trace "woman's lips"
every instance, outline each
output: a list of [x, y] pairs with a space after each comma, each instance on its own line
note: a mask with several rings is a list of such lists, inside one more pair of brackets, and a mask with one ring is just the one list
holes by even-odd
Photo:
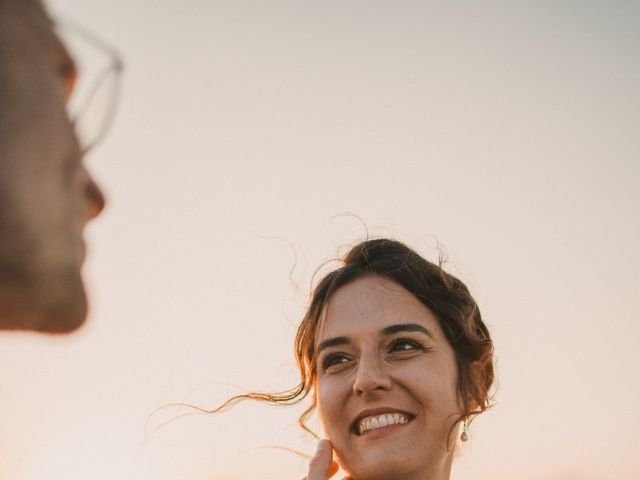
[[360, 414], [352, 424], [351, 431], [358, 436], [366, 435], [372, 432], [382, 429], [387, 429], [391, 427], [398, 427], [408, 423], [415, 417], [406, 412], [388, 409], [383, 409], [386, 411], [366, 411]]
[[357, 430], [359, 435], [363, 435], [371, 431], [393, 425], [400, 425], [408, 423], [410, 420], [409, 416], [402, 413], [388, 413], [375, 416], [366, 417], [357, 423]]

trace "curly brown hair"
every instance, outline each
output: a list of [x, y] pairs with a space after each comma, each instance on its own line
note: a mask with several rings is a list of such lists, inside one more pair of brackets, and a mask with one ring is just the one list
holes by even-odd
[[[300, 375], [300, 383], [293, 389], [276, 393], [265, 393], [255, 392], [234, 396], [214, 410], [199, 410], [209, 413], [219, 412], [242, 400], [249, 399], [262, 401], [275, 405], [288, 405], [295, 404], [306, 398], [313, 389], [317, 378], [316, 349], [316, 337], [323, 314], [332, 295], [341, 287], [363, 276], [378, 275], [386, 277], [402, 286], [434, 313], [448, 341], [454, 350], [458, 373], [458, 391], [462, 404], [461, 412], [454, 425], [461, 421], [469, 421], [490, 407], [491, 402], [490, 389], [494, 379], [493, 356], [493, 344], [488, 330], [482, 319], [478, 306], [467, 288], [459, 279], [445, 271], [441, 265], [429, 262], [409, 247], [395, 240], [381, 238], [363, 241], [354, 246], [341, 260], [342, 266], [325, 275], [313, 290], [310, 303], [297, 331], [295, 342], [295, 356]], [[313, 394], [312, 403], [299, 418], [299, 425], [308, 432], [316, 436], [306, 425], [306, 421], [316, 407], [316, 398]]]

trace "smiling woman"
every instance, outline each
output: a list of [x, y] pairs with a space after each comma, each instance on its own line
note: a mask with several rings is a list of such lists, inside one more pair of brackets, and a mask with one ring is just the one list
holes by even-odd
[[299, 419], [305, 429], [305, 420], [316, 408], [326, 436], [309, 466], [309, 480], [325, 480], [338, 468], [332, 464], [332, 448], [336, 454], [338, 463], [352, 480], [402, 479], [407, 480], [449, 480], [457, 433], [462, 424], [461, 441], [467, 440], [467, 428], [472, 418], [488, 408], [493, 380], [493, 344], [475, 301], [464, 284], [402, 243], [387, 239], [375, 239], [356, 244], [342, 260], [342, 266], [326, 275], [314, 289], [309, 307], [297, 331], [294, 350], [302, 381], [294, 390], [280, 393], [253, 393], [232, 398], [220, 410], [241, 399], [253, 399], [278, 404], [296, 403], [312, 393], [312, 404]]
[[450, 434], [463, 410], [457, 390], [457, 371], [455, 354], [432, 312], [405, 288], [384, 276], [368, 275], [355, 280], [336, 291], [327, 305], [325, 317], [318, 334], [316, 391], [320, 418], [342, 466], [355, 478], [448, 478], [453, 447]]
[[344, 265], [326, 276], [315, 289], [309, 309], [298, 331], [296, 346], [305, 388], [314, 388], [313, 407], [317, 407], [320, 419], [341, 466], [353, 479], [364, 480], [399, 478], [445, 480], [449, 478], [458, 427], [463, 424], [462, 441], [467, 439], [466, 429], [470, 420], [489, 407], [489, 390], [493, 381], [493, 349], [491, 340], [476, 303], [463, 283], [403, 244], [393, 240], [377, 239], [357, 244], [343, 259]]

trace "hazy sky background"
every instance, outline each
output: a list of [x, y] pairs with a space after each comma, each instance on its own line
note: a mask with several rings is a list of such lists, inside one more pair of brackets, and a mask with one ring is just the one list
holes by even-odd
[[[0, 479], [294, 479], [304, 476], [306, 461], [284, 451], [258, 448], [273, 444], [312, 453], [316, 443], [295, 426], [298, 410], [244, 404], [221, 416], [190, 416], [163, 427], [144, 444], [144, 422], [155, 407], [185, 399], [208, 407], [243, 389], [286, 389], [297, 383], [291, 347], [315, 268], [366, 234], [358, 215], [374, 235], [392, 235], [434, 260], [440, 244], [448, 253], [450, 270], [461, 277], [474, 293], [495, 339], [498, 379], [495, 409], [478, 418], [454, 465], [452, 480], [630, 480], [640, 478], [637, 448], [640, 371], [638, 304], [640, 290], [640, 3], [631, 1], [439, 2], [417, 1], [140, 1], [50, 0], [52, 11], [77, 21], [121, 50], [126, 64], [122, 100], [114, 130], [89, 161], [109, 198], [108, 210], [89, 229], [90, 254], [85, 270], [94, 309], [87, 327], [68, 339], [3, 333], [0, 342]], [[151, 417], [151, 427], [183, 411], [173, 410]]]

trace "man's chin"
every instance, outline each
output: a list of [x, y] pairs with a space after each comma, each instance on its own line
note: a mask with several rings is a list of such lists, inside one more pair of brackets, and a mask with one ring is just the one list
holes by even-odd
[[49, 298], [44, 297], [40, 308], [35, 330], [46, 333], [55, 334], [61, 334], [73, 332], [81, 327], [85, 322], [88, 311], [88, 305], [86, 293], [80, 277], [74, 281], [67, 283], [63, 289], [57, 289], [56, 295]]
[[74, 299], [73, 304], [68, 302], [64, 304], [55, 306], [40, 316], [40, 320], [35, 329], [37, 331], [50, 334], [63, 334], [70, 333], [79, 329], [85, 322], [88, 311], [86, 297], [84, 294], [82, 300]]
[[63, 334], [72, 332], [80, 328], [84, 324], [88, 310], [87, 298], [83, 283], [79, 272], [70, 269], [65, 272], [60, 272], [56, 275], [50, 275], [42, 276], [28, 285], [14, 283], [9, 290], [0, 285], [0, 330], [33, 331], [51, 334]]

